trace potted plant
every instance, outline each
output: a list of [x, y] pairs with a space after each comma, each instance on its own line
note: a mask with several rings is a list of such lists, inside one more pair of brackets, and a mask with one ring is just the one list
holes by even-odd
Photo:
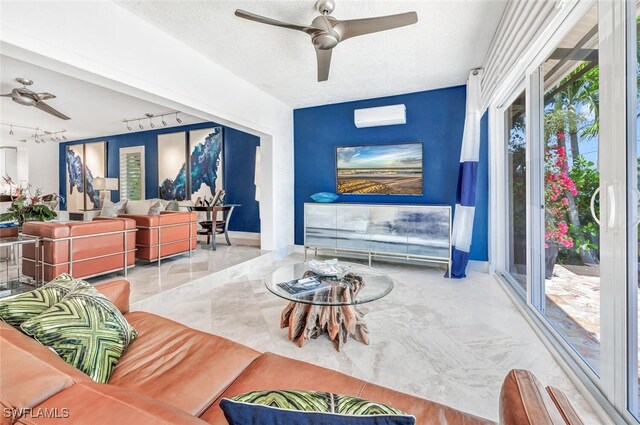
[[[27, 188], [16, 188], [12, 194], [12, 203], [5, 213], [0, 214], [0, 221], [16, 221], [20, 229], [25, 221], [46, 221], [54, 219], [58, 214], [46, 205], [41, 194], [41, 189], [39, 188], [32, 194], [31, 185], [28, 185]], [[10, 186], [14, 183], [9, 176], [5, 176], [5, 180]]]
[[[574, 247], [574, 240], [568, 235], [569, 225], [567, 221], [567, 214], [569, 210], [569, 204], [566, 194], [571, 193], [574, 197], [578, 192], [574, 182], [569, 175], [565, 148], [555, 143], [549, 143], [545, 151], [545, 272], [545, 278], [550, 279], [553, 275], [553, 271], [560, 247], [569, 248]], [[560, 139], [564, 138], [564, 133], [557, 133], [555, 138]]]

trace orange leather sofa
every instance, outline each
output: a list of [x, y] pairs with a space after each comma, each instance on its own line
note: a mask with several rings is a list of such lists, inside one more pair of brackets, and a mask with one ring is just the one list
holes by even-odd
[[161, 212], [160, 215], [137, 215], [129, 214], [119, 215], [118, 218], [127, 219], [135, 221], [137, 229], [136, 238], [136, 258], [152, 261], [156, 261], [160, 264], [161, 259], [186, 252], [190, 252], [197, 248], [197, 212]]
[[[127, 349], [114, 371], [108, 384], [94, 384], [90, 378], [66, 363], [50, 350], [5, 323], [0, 322], [0, 400], [6, 412], [14, 412], [15, 424], [38, 425], [64, 423], [100, 425], [123, 424], [151, 425], [164, 424], [227, 424], [219, 405], [220, 399], [253, 390], [280, 389], [303, 389], [327, 391], [357, 396], [389, 404], [414, 415], [418, 425], [487, 425], [496, 423], [431, 401], [405, 394], [321, 367], [269, 353], [261, 353], [221, 337], [192, 329], [167, 319], [146, 312], [129, 312], [129, 283], [123, 280], [96, 286], [120, 309], [139, 335]], [[505, 377], [500, 398], [500, 423], [507, 425], [575, 425], [583, 423], [562, 392], [552, 388], [545, 389], [529, 371], [513, 370]], [[67, 421], [36, 416], [44, 411], [68, 416]], [[12, 424], [12, 419], [5, 413], [0, 420], [1, 425]]]
[[122, 270], [126, 273], [128, 267], [134, 266], [135, 260], [135, 236], [136, 230], [135, 221], [131, 220], [111, 219], [103, 219], [99, 221], [59, 223], [55, 222], [25, 222], [22, 228], [24, 234], [40, 237], [40, 243], [38, 247], [26, 244], [23, 248], [23, 274], [38, 280], [50, 281], [60, 274], [65, 272], [81, 278]]

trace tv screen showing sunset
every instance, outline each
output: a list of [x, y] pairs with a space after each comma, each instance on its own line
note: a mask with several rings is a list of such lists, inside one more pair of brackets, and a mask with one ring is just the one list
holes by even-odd
[[422, 162], [423, 150], [422, 143], [404, 143], [400, 144], [351, 146], [338, 147], [336, 152], [337, 164], [337, 192], [343, 194], [374, 194], [419, 195], [423, 194], [423, 183]]

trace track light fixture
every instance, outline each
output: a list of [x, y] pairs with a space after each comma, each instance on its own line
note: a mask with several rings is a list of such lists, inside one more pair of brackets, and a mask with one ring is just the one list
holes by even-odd
[[154, 115], [150, 113], [146, 113], [145, 116], [147, 116], [149, 120], [149, 124], [150, 128], [155, 128], [155, 124], [153, 123], [152, 119], [154, 116]]
[[139, 130], [144, 130], [144, 126], [142, 124], [143, 120], [148, 120], [150, 129], [153, 129], [157, 127], [153, 120], [155, 118], [160, 118], [162, 126], [166, 127], [168, 124], [165, 118], [166, 116], [175, 115], [176, 121], [179, 124], [183, 122], [178, 115], [181, 111], [173, 111], [162, 114], [158, 114], [146, 113], [141, 117], [129, 118], [124, 118], [122, 121], [125, 125], [128, 131], [133, 131], [131, 124], [137, 121]]
[[35, 142], [39, 144], [48, 141], [54, 142], [54, 141], [58, 142], [64, 140], [68, 140], [65, 134], [67, 130], [53, 131], [49, 131], [43, 130], [38, 127], [31, 127], [7, 123], [0, 123], [0, 126], [9, 126], [9, 135], [11, 136], [15, 135], [14, 128], [26, 130], [33, 131], [31, 137]]

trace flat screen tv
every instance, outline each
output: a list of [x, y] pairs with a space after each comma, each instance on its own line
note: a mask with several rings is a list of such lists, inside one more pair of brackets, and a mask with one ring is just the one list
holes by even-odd
[[337, 193], [344, 194], [377, 194], [400, 195], [423, 195], [423, 146], [421, 142], [391, 144], [336, 147]]

